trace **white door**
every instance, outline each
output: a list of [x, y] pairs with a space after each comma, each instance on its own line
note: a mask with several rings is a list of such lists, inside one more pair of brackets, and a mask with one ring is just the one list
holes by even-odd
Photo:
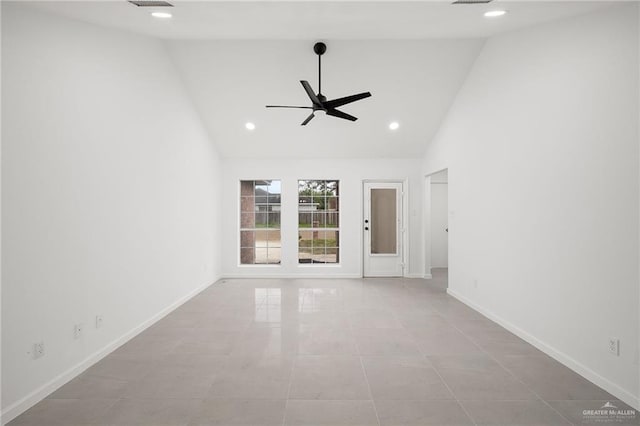
[[431, 268], [448, 268], [448, 184], [441, 182], [432, 182], [431, 187]]
[[364, 232], [364, 277], [403, 277], [403, 236], [402, 215], [403, 184], [399, 182], [364, 182], [364, 216], [363, 220]]

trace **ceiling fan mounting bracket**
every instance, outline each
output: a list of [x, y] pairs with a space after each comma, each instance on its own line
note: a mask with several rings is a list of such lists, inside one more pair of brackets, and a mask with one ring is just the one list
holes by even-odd
[[316, 44], [315, 42], [314, 49], [313, 47], [315, 53], [320, 56], [324, 54], [326, 51], [326, 44], [322, 42], [317, 42]]

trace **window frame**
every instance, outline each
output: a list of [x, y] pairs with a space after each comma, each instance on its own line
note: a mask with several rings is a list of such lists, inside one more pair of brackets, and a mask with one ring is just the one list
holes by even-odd
[[[341, 267], [341, 262], [340, 250], [341, 248], [341, 240], [342, 218], [341, 214], [342, 208], [341, 179], [297, 179], [297, 214], [296, 233], [298, 237], [296, 253], [296, 262], [297, 266], [302, 268], [317, 267]], [[303, 203], [300, 202], [301, 198], [300, 193], [300, 186], [301, 182], [315, 182], [323, 182], [325, 186], [327, 182], [336, 182], [336, 195], [331, 197], [325, 194], [322, 198], [326, 199], [336, 197], [336, 208], [335, 213], [337, 216], [337, 226], [329, 228], [326, 227], [326, 222], [324, 227], [318, 227], [300, 228], [300, 216], [301, 212], [300, 207]], [[325, 231], [336, 232], [336, 243], [335, 247], [336, 253], [336, 262], [300, 262], [300, 234], [301, 230], [316, 232]], [[312, 242], [311, 251], [311, 255], [313, 255], [314, 248]], [[326, 256], [327, 245], [324, 246]]]
[[[282, 237], [282, 208], [283, 204], [282, 183], [282, 179], [238, 179], [237, 206], [237, 214], [238, 226], [236, 227], [237, 247], [236, 254], [238, 267], [246, 268], [257, 267], [262, 268], [277, 267], [281, 267], [283, 262], [282, 253], [282, 248], [283, 244]], [[279, 208], [280, 221], [277, 228], [272, 228], [267, 225], [264, 229], [255, 227], [255, 216], [254, 217], [254, 226], [251, 228], [243, 227], [243, 213], [249, 213], [243, 210], [243, 199], [242, 188], [243, 182], [252, 182], [253, 186], [252, 195], [255, 199], [255, 190], [257, 182], [269, 182], [268, 187], [273, 182], [279, 182], [280, 188], [279, 197], [280, 195], [280, 210]], [[243, 248], [250, 248], [243, 246], [242, 233], [248, 231], [255, 232], [260, 230], [276, 230], [280, 232], [280, 247], [272, 247], [280, 249], [280, 255], [277, 263], [255, 263], [255, 249], [256, 251], [255, 241], [253, 246], [254, 252], [254, 263], [243, 263], [242, 252]], [[268, 253], [270, 248], [267, 241], [267, 246], [263, 248], [267, 249], [267, 259], [269, 259]], [[271, 212], [267, 210], [266, 214], [268, 219]], [[254, 208], [253, 213], [255, 214], [255, 207], [257, 204], [254, 199]], [[269, 202], [267, 198], [267, 206], [269, 206]]]

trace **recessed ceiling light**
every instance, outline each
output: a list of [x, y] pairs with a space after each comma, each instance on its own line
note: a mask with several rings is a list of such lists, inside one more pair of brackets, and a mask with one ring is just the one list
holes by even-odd
[[399, 123], [394, 121], [389, 124], [389, 129], [392, 130], [397, 130], [399, 127]]
[[172, 16], [172, 14], [167, 12], [152, 12], [151, 15], [152, 16], [156, 18], [165, 19], [171, 18]]
[[504, 10], [492, 10], [484, 13], [484, 16], [489, 18], [498, 17], [502, 16], [506, 14], [506, 11]]
[[245, 125], [245, 127], [246, 129], [251, 131], [255, 129], [255, 124], [251, 122], [247, 122]]

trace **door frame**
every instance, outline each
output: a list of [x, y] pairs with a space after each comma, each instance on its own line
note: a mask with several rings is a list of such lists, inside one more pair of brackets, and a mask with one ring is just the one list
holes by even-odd
[[[428, 279], [432, 279], [432, 245], [432, 228], [431, 224], [432, 218], [431, 208], [432, 210], [431, 177], [450, 168], [446, 167], [424, 175], [423, 220], [423, 224], [422, 222], [424, 233], [423, 239], [424, 269], [423, 278]], [[450, 239], [448, 239], [447, 247], [449, 263], [450, 261]], [[450, 206], [446, 215], [450, 218]], [[449, 193], [449, 182], [447, 182], [447, 190]]]
[[366, 184], [379, 183], [383, 184], [388, 183], [397, 183], [401, 184], [402, 190], [402, 211], [400, 216], [402, 221], [400, 228], [401, 236], [401, 247], [402, 277], [409, 277], [409, 253], [408, 249], [409, 219], [409, 181], [407, 177], [406, 179], [363, 179], [360, 188], [360, 215], [359, 219], [360, 233], [360, 276], [364, 278], [364, 268], [365, 258], [367, 251], [365, 245], [365, 239], [364, 222], [366, 211], [365, 198], [364, 200]]

